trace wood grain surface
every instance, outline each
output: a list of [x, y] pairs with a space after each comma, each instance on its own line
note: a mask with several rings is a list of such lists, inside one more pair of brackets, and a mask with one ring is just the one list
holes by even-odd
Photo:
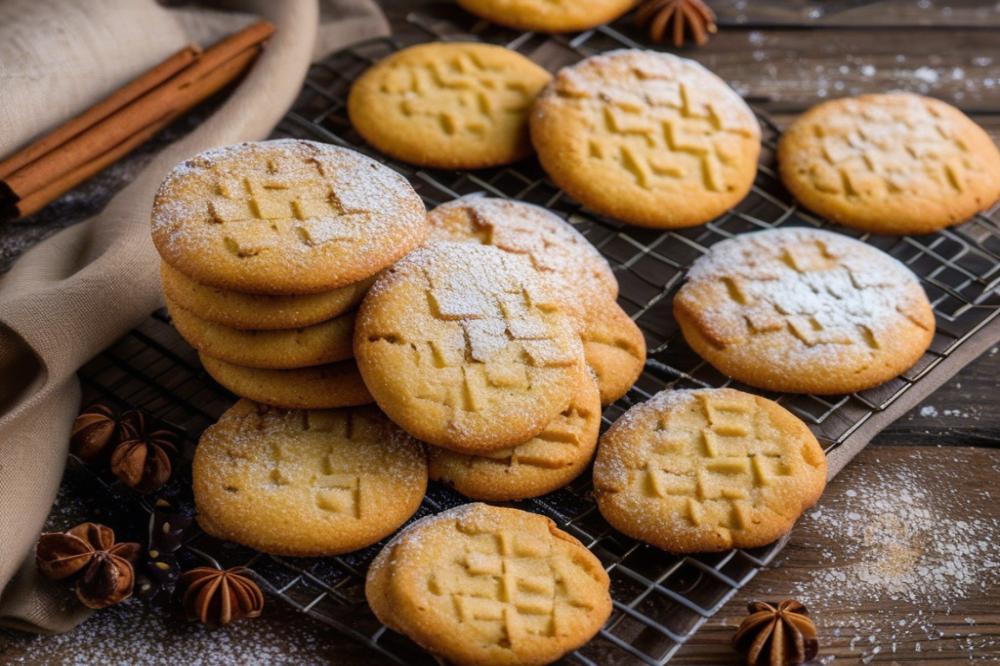
[[[822, 663], [1000, 663], [1000, 509], [996, 487], [1000, 477], [1000, 409], [997, 398], [1000, 355], [994, 347], [880, 435], [833, 482], [816, 508], [800, 522], [776, 565], [761, 573], [686, 645], [671, 664], [737, 664], [728, 642], [748, 600], [799, 597], [809, 606], [820, 630]], [[680, 51], [706, 64], [784, 125], [813, 103], [838, 96], [900, 88], [932, 95], [964, 108], [1000, 142], [1000, 10], [993, 1], [927, 0], [709, 1], [719, 14], [720, 31], [705, 48]], [[167, 655], [217, 663], [375, 663], [370, 652], [271, 599], [264, 618], [221, 632], [208, 631], [173, 618], [149, 617], [137, 601], [105, 612], [68, 636], [38, 637], [0, 631], [0, 663], [168, 663]], [[99, 180], [71, 194], [33, 222], [0, 229], [0, 270], [28, 245], [66, 223], [81, 208], [93, 211], [117, 183]], [[397, 18], [421, 2], [384, 0], [383, 5]], [[643, 40], [643, 31], [624, 23], [621, 28], [632, 39]], [[948, 554], [948, 539], [976, 556]], [[914, 583], [907, 569], [925, 572], [926, 584]], [[969, 545], [971, 530], [979, 530], [985, 545]], [[954, 575], [943, 564], [966, 567]]]

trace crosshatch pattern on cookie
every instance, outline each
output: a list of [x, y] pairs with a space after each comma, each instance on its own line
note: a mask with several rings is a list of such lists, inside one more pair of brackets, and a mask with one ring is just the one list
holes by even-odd
[[603, 444], [595, 474], [595, 486], [601, 503], [615, 503], [613, 523], [620, 525], [634, 519], [633, 531], [641, 524], [644, 507], [654, 503], [657, 518], [671, 517], [660, 529], [669, 534], [649, 539], [655, 544], [682, 551], [686, 542], [691, 550], [718, 545], [729, 547], [735, 542], [753, 543], [758, 531], [757, 545], [769, 542], [789, 528], [802, 509], [818, 497], [825, 480], [825, 460], [818, 444], [802, 423], [797, 433], [776, 421], [770, 411], [758, 404], [753, 396], [730, 390], [664, 392], [634, 409], [646, 414], [641, 422], [630, 422], [628, 413], [622, 417], [627, 432]]
[[[394, 548], [391, 564], [402, 603], [397, 621], [408, 626], [404, 612], [413, 603], [427, 609], [446, 636], [434, 641], [446, 643], [463, 642], [460, 655], [443, 652], [447, 656], [498, 658], [508, 664], [510, 655], [533, 662], [546, 663], [587, 639], [600, 626], [610, 609], [607, 576], [597, 559], [574, 540], [557, 530], [546, 517], [519, 511], [472, 503], [435, 516], [403, 533]], [[436, 557], [427, 558], [426, 550], [434, 550]]]
[[152, 229], [154, 242], [164, 260], [199, 283], [253, 293], [315, 293], [368, 278], [421, 240], [426, 230], [423, 205], [404, 178], [357, 152], [309, 141], [279, 140], [229, 146], [207, 151], [174, 168], [161, 186], [153, 206]]
[[554, 90], [556, 95], [589, 119], [590, 130], [586, 138], [589, 159], [607, 163], [630, 177], [636, 186], [645, 190], [665, 189], [677, 192], [693, 187], [706, 192], [732, 192], [745, 187], [747, 166], [744, 159], [746, 141], [759, 142], [759, 129], [751, 112], [737, 95], [696, 63], [658, 54], [621, 51], [592, 58], [579, 65], [563, 70], [557, 77]]
[[527, 256], [536, 270], [563, 276], [570, 280], [579, 279], [570, 288], [589, 288], [592, 284], [613, 298], [618, 292], [617, 281], [608, 263], [585, 237], [563, 219], [541, 207], [523, 202], [489, 197], [466, 197], [440, 206], [429, 212], [432, 239], [476, 242], [493, 246], [508, 252]]
[[498, 125], [505, 123], [504, 115], [521, 117], [532, 103], [534, 93], [518, 73], [485, 60], [474, 45], [463, 49], [456, 48], [452, 57], [414, 62], [399, 59], [389, 66], [381, 76], [380, 91], [390, 97], [391, 102], [404, 117], [424, 116], [434, 120], [429, 126], [446, 138], [458, 134], [485, 135]]
[[688, 275], [688, 284], [678, 293], [676, 305], [692, 316], [699, 331], [711, 343], [723, 349], [732, 346], [753, 345], [759, 337], [779, 335], [788, 338], [790, 344], [781, 351], [787, 358], [799, 355], [835, 354], [829, 347], [858, 350], [874, 355], [890, 353], [901, 320], [924, 333], [934, 330], [933, 317], [915, 277], [893, 259], [862, 243], [829, 232], [801, 229], [786, 229], [750, 234], [715, 245], [706, 256], [696, 261]]
[[[436, 243], [415, 252], [393, 269], [393, 273], [376, 283], [365, 302], [356, 327], [356, 349], [363, 375], [367, 366], [378, 366], [368, 373], [413, 373], [407, 382], [394, 381], [393, 393], [426, 406], [432, 403], [442, 408], [448, 427], [461, 434], [468, 415], [518, 416], [517, 409], [537, 409], [550, 415], [527, 436], [535, 435], [567, 404], [572, 385], [581, 376], [582, 348], [562, 305], [524, 258], [469, 243]], [[365, 355], [365, 348], [389, 354], [382, 361], [373, 363]], [[551, 397], [559, 397], [561, 403], [535, 405], [534, 397], [547, 403]], [[370, 386], [382, 384], [381, 380], [365, 375]], [[560, 398], [555, 388], [559, 386], [567, 388]]]
[[[272, 553], [286, 538], [293, 553], [297, 536], [291, 533], [307, 529], [304, 540], [328, 544], [316, 550], [340, 552], [360, 547], [370, 534], [385, 535], [406, 519], [418, 507], [427, 479], [422, 447], [392, 425], [374, 408], [326, 410], [281, 410], [241, 400], [203, 437], [196, 454], [195, 498], [210, 530], [244, 543], [242, 532], [249, 531], [254, 545]], [[337, 548], [339, 539], [353, 548]], [[332, 529], [345, 531], [339, 535], [328, 532]]]
[[429, 469], [431, 478], [449, 484], [461, 493], [474, 499], [500, 501], [538, 496], [564, 486], [584, 470], [595, 449], [600, 426], [601, 409], [599, 392], [594, 380], [589, 380], [580, 384], [569, 406], [538, 435], [516, 446], [474, 455], [457, 453], [436, 447], [429, 449]]
[[969, 146], [950, 114], [943, 113], [941, 104], [933, 100], [906, 94], [881, 95], [882, 103], [876, 103], [876, 97], [838, 101], [842, 108], [810, 123], [808, 129], [819, 148], [808, 170], [808, 183], [818, 192], [877, 200], [889, 195], [908, 193], [925, 197], [931, 192], [959, 194], [967, 190], [969, 181], [976, 177], [980, 165], [976, 163]]

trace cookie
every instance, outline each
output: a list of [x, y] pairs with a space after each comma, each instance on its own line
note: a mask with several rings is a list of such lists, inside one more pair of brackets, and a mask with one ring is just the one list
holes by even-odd
[[498, 46], [468, 42], [436, 42], [409, 47], [392, 54], [368, 69], [352, 86], [348, 100], [348, 112], [353, 126], [363, 138], [381, 152], [408, 163], [437, 168], [480, 168], [510, 163], [530, 155], [527, 115], [537, 93], [551, 78], [550, 74], [517, 52]]
[[354, 361], [344, 361], [327, 365], [288, 370], [275, 370], [241, 367], [201, 354], [200, 360], [207, 373], [218, 383], [236, 395], [269, 405], [293, 409], [320, 409], [366, 405], [373, 402]]
[[372, 544], [391, 534], [417, 511], [426, 490], [427, 471], [424, 447], [399, 429], [374, 407], [331, 410], [284, 410], [240, 400], [201, 435], [192, 464], [192, 480], [198, 523], [207, 534], [267, 553], [294, 556], [328, 556], [357, 550]]
[[561, 70], [539, 96], [530, 116], [531, 138], [545, 171], [561, 189], [596, 212], [634, 224], [658, 228], [677, 228], [702, 224], [725, 212], [748, 193], [754, 181], [760, 149], [760, 127], [748, 106], [725, 82], [696, 62], [657, 51], [620, 50], [594, 56]]
[[392, 419], [420, 440], [460, 452], [476, 453], [514, 446], [542, 432], [567, 406], [583, 373], [582, 346], [564, 306], [525, 257], [512, 255], [492, 247], [463, 243], [434, 243], [413, 252], [382, 275], [363, 300], [356, 322], [354, 347], [360, 372], [377, 403]]
[[278, 140], [240, 144], [206, 151], [174, 168], [159, 188], [152, 207], [152, 239], [163, 260], [198, 283], [226, 290], [257, 294], [292, 295], [328, 292], [369, 278], [423, 242], [427, 230], [424, 204], [404, 177], [355, 151], [310, 141]]
[[514, 447], [477, 455], [460, 454], [437, 447], [429, 447], [429, 478], [445, 483], [472, 500], [507, 501], [540, 496], [566, 486], [587, 468], [596, 446], [601, 420], [600, 396], [595, 379], [580, 382], [569, 406], [538, 435]]
[[544, 274], [549, 273], [560, 276], [574, 289], [583, 289], [616, 298], [618, 294], [618, 283], [608, 262], [587, 239], [570, 224], [544, 208], [523, 202], [496, 198], [468, 196], [437, 206], [428, 213], [431, 240], [472, 241], [496, 247], [507, 252], [528, 256], [535, 269]]
[[815, 213], [850, 227], [879, 234], [924, 234], [957, 224], [990, 207], [1000, 199], [1000, 152], [988, 134], [961, 111], [939, 100], [908, 93], [898, 92], [832, 100], [815, 106], [797, 119], [782, 136], [777, 152], [781, 179], [797, 200]]
[[624, 14], [635, 4], [635, 0], [457, 0], [460, 6], [470, 12], [495, 23], [519, 30], [525, 30], [552, 33], [573, 32], [585, 30], [610, 22]]
[[544, 276], [558, 280], [557, 290], [575, 316], [583, 340], [586, 361], [598, 375], [602, 404], [610, 404], [625, 394], [641, 373], [645, 360], [645, 340], [640, 330], [614, 300], [618, 292], [617, 280], [606, 260], [579, 232], [556, 215], [536, 206], [522, 202], [482, 197], [466, 197], [438, 206], [428, 214], [432, 239], [476, 242], [528, 257], [536, 270]]
[[293, 369], [326, 364], [351, 358], [353, 354], [352, 341], [354, 314], [350, 313], [312, 326], [289, 330], [240, 330], [202, 319], [167, 298], [166, 301], [173, 325], [184, 338], [202, 354], [240, 366], [265, 369]]
[[694, 263], [673, 302], [674, 315], [688, 344], [719, 371], [748, 385], [780, 392], [827, 394], [851, 393], [882, 384], [912, 367], [928, 348], [935, 332], [935, 320], [929, 302], [916, 277], [903, 264], [874, 247], [838, 234], [814, 229], [786, 228], [746, 234], [718, 243]]
[[600, 299], [595, 302], [585, 303], [587, 315], [580, 333], [586, 362], [597, 378], [602, 405], [609, 405], [625, 395], [639, 378], [645, 366], [647, 348], [644, 335], [635, 323], [615, 301], [608, 299]]
[[548, 664], [585, 643], [600, 630], [612, 611], [608, 576], [599, 560], [577, 540], [561, 530], [546, 516], [473, 502], [415, 522], [385, 546], [371, 566], [366, 581], [366, 596], [378, 619], [450, 663], [506, 665]]
[[248, 294], [205, 286], [198, 283], [161, 261], [161, 280], [164, 293], [168, 299], [202, 319], [233, 328], [244, 330], [270, 330], [299, 328], [323, 322], [343, 314], [356, 306], [374, 281], [374, 277], [327, 292], [296, 296], [272, 296]]
[[773, 401], [729, 388], [687, 391], [664, 391], [625, 412], [601, 438], [593, 471], [594, 493], [600, 512], [618, 531], [673, 553], [703, 552], [763, 546], [788, 532], [801, 513], [817, 501], [826, 485], [827, 460], [814, 435], [802, 421]]

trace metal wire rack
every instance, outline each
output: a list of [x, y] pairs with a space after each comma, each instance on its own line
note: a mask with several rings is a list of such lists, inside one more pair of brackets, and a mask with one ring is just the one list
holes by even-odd
[[[351, 81], [376, 60], [413, 43], [438, 39], [476, 39], [506, 45], [552, 68], [610, 48], [641, 47], [611, 26], [568, 37], [518, 33], [480, 22], [472, 25], [455, 13], [410, 15], [393, 38], [372, 40], [335, 54], [311, 69], [298, 101], [274, 135], [315, 139], [359, 149], [405, 174], [430, 206], [476, 191], [540, 204], [568, 218], [609, 259], [621, 284], [621, 304], [643, 329], [650, 347], [645, 373], [627, 396], [606, 410], [603, 421], [608, 425], [630, 406], [668, 387], [743, 387], [715, 371], [686, 346], [671, 315], [670, 301], [690, 264], [716, 242], [747, 231], [793, 225], [823, 227], [828, 223], [798, 208], [778, 181], [773, 166], [778, 127], [762, 112], [763, 148], [758, 177], [750, 195], [732, 211], [699, 228], [666, 232], [630, 227], [584, 209], [557, 190], [533, 159], [507, 167], [470, 172], [430, 171], [392, 162], [368, 149], [350, 126], [344, 105]], [[782, 549], [785, 540], [764, 548], [682, 557], [671, 556], [618, 534], [602, 519], [591, 498], [589, 474], [567, 488], [519, 506], [549, 516], [598, 555], [611, 576], [614, 613], [596, 638], [566, 659], [580, 663], [666, 663], [695, 631]], [[912, 370], [882, 387], [844, 396], [768, 395], [804, 419], [831, 452], [870, 418], [891, 405], [1000, 315], [1000, 211], [995, 209], [959, 227], [929, 236], [895, 238], [851, 234], [902, 260], [919, 276], [937, 314], [938, 332], [928, 352]], [[119, 407], [140, 406], [178, 428], [185, 436], [184, 456], [173, 481], [163, 492], [182, 504], [190, 503], [190, 458], [198, 437], [234, 400], [204, 373], [193, 350], [182, 341], [160, 311], [80, 370], [87, 400], [100, 400]], [[184, 547], [188, 557], [215, 559], [225, 566], [246, 565], [269, 592], [305, 613], [368, 645], [384, 660], [399, 663], [433, 662], [409, 641], [382, 626], [368, 610], [363, 593], [364, 573], [381, 544], [344, 556], [314, 560], [268, 556], [197, 533]], [[73, 467], [115, 505], [150, 512], [150, 505], [76, 460]], [[415, 519], [467, 501], [434, 483]]]

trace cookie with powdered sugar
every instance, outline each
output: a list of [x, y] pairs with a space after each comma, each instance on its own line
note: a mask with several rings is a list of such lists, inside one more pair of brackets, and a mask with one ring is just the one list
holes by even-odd
[[638, 225], [657, 228], [679, 228], [705, 223], [732, 207], [748, 193], [755, 177], [760, 149], [760, 128], [749, 106], [723, 80], [694, 61], [659, 52], [638, 50], [619, 50], [593, 56], [560, 71], [538, 97], [530, 117], [531, 138], [545, 171], [562, 190], [598, 213]]
[[242, 399], [203, 433], [195, 452], [192, 469], [194, 494], [199, 524], [208, 534], [268, 553], [295, 556], [325, 556], [354, 551], [378, 541], [392, 533], [415, 513], [424, 495], [427, 482], [426, 458], [422, 445], [404, 433], [374, 407], [331, 410], [281, 410]]
[[484, 197], [466, 197], [436, 207], [428, 215], [432, 239], [476, 242], [527, 257], [538, 272], [557, 283], [556, 290], [565, 300], [578, 324], [587, 363], [596, 374], [603, 404], [609, 404], [626, 394], [642, 372], [646, 354], [645, 338], [639, 328], [615, 301], [618, 291], [618, 283], [607, 261], [574, 227], [556, 215], [540, 207], [523, 202]]
[[365, 591], [368, 602], [379, 620], [450, 663], [506, 665], [549, 664], [593, 638], [611, 614], [610, 580], [600, 561], [575, 538], [559, 529], [548, 517], [524, 511], [475, 503], [457, 507], [411, 524], [384, 547], [368, 570]]
[[578, 383], [586, 377], [582, 346], [570, 314], [547, 280], [533, 268], [527, 258], [473, 243], [433, 243], [414, 251], [383, 274], [367, 294], [359, 310], [355, 326], [354, 349], [361, 375], [378, 404], [390, 417], [418, 439], [459, 452], [476, 453], [515, 446], [542, 432], [568, 405]]
[[470, 499], [490, 501], [508, 501], [540, 496], [566, 486], [586, 469], [596, 447], [601, 421], [600, 393], [595, 379], [580, 382], [569, 406], [538, 435], [514, 447], [473, 455], [457, 453], [438, 447], [428, 447], [430, 478], [446, 484]]
[[871, 245], [828, 231], [800, 228], [786, 228], [749, 233], [718, 243], [694, 263], [673, 303], [674, 315], [689, 346], [721, 372], [748, 385], [787, 393], [840, 394], [869, 389], [900, 375], [916, 363], [930, 345], [936, 326], [931, 306], [915, 275], [900, 262]]
[[960, 110], [939, 100], [902, 91], [832, 100], [813, 107], [797, 119], [782, 136], [777, 152], [781, 179], [800, 202], [817, 213], [844, 225], [879, 234], [924, 234], [963, 222], [978, 212], [987, 210], [1000, 199], [1000, 152], [988, 133]]
[[152, 209], [152, 240], [165, 263], [202, 285], [251, 294], [294, 295], [322, 293], [370, 278], [421, 243], [427, 231], [425, 206], [408, 182], [398, 173], [352, 150], [310, 141], [288, 139], [240, 144], [206, 151], [172, 169], [157, 192]]
[[663, 391], [633, 407], [623, 414], [601, 438], [593, 472], [594, 492], [600, 513], [619, 531], [673, 553], [702, 552], [755, 547], [771, 543], [790, 530], [796, 519], [818, 500], [825, 486], [827, 469], [825, 456], [814, 435], [802, 421], [773, 401], [731, 389]]

